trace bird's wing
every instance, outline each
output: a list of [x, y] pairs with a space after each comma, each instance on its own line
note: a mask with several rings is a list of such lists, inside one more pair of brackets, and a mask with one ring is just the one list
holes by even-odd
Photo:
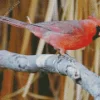
[[34, 24], [34, 25], [45, 29], [49, 31], [53, 31], [58, 33], [62, 33], [67, 34], [65, 33], [70, 34], [74, 31], [72, 30], [74, 30], [76, 29], [74, 28], [82, 30], [82, 26], [80, 25], [80, 21], [74, 20], [70, 20], [68, 21], [58, 21], [46, 22], [38, 23]]

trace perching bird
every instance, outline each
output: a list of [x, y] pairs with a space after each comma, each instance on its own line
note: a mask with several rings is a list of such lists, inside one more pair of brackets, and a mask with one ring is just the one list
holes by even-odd
[[0, 21], [3, 22], [7, 23], [14, 26], [21, 28], [26, 28], [30, 30], [34, 35], [45, 40], [48, 43], [54, 47], [54, 48], [59, 49], [61, 54], [63, 54], [67, 51], [65, 50], [74, 50], [84, 47], [88, 45], [93, 41], [91, 40], [95, 40], [95, 39], [100, 36], [100, 20], [94, 17], [90, 16], [89, 17], [88, 19], [82, 20], [77, 20], [61, 21], [44, 22], [41, 23], [31, 24], [24, 22], [9, 18], [8, 17], [0, 16]]

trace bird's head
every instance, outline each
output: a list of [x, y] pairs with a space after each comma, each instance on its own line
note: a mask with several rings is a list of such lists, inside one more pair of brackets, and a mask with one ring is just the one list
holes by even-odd
[[96, 29], [96, 33], [93, 38], [93, 40], [98, 39], [96, 38], [100, 37], [100, 26], [97, 26]]
[[94, 21], [96, 26], [96, 33], [93, 38], [93, 40], [98, 39], [96, 38], [100, 37], [100, 19], [97, 19], [97, 18], [93, 16], [89, 16], [88, 18]]

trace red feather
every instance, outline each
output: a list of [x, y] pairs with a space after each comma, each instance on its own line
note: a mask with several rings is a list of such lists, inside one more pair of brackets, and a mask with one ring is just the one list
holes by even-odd
[[33, 34], [40, 38], [43, 38], [47, 43], [51, 44], [54, 48], [59, 49], [60, 49], [60, 52], [63, 53], [67, 50], [74, 50], [84, 47], [88, 45], [92, 42], [94, 36], [95, 36], [97, 29], [96, 31], [96, 27], [100, 24], [100, 21], [97, 19], [91, 16], [90, 15], [89, 19], [81, 20], [77, 21], [79, 20], [62, 21], [46, 22], [39, 23], [35, 24], [30, 24], [23, 22], [13, 19], [6, 17], [0, 16], [0, 21], [3, 22], [10, 24], [14, 26], [22, 28], [26, 28], [30, 30]]

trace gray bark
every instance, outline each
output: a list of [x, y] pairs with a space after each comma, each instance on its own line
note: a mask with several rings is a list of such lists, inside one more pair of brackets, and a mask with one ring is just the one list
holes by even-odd
[[80, 84], [82, 88], [83, 88], [87, 91], [93, 96], [94, 96], [95, 100], [100, 100], [100, 77], [94, 73], [90, 71], [83, 65], [78, 62], [73, 58], [66, 54], [62, 56], [51, 54], [32, 55], [23, 55], [15, 53], [12, 53], [5, 50], [1, 50], [0, 53], [0, 67], [2, 68], [6, 68], [11, 69], [17, 71], [23, 71], [27, 72], [32, 73], [39, 71], [49, 72], [62, 74], [63, 75], [67, 75], [71, 78], [78, 84]]

